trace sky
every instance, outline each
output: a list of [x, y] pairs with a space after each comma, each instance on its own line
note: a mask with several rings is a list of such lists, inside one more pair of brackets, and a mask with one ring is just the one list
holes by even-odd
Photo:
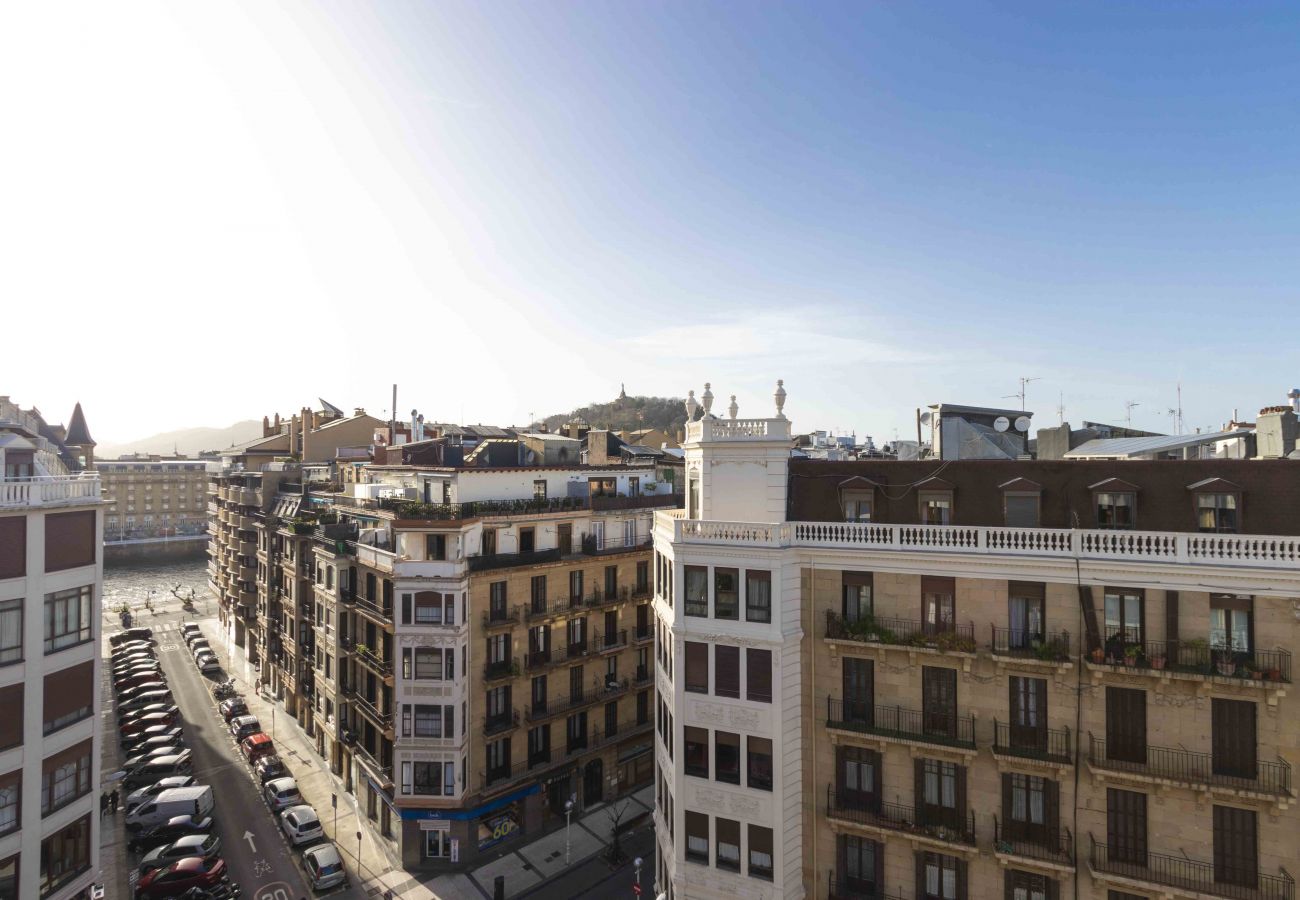
[[784, 379], [795, 429], [853, 431], [882, 443], [914, 433], [914, 409], [937, 402], [1017, 407], [1020, 377], [1039, 425], [1092, 420], [1169, 431], [1180, 383], [1186, 428], [1212, 427], [1279, 402], [1300, 379], [1294, 349], [1300, 262], [1300, 8], [1280, 3], [1014, 3], [398, 2], [10, 4], [0, 14], [0, 393], [60, 421], [79, 400], [100, 443], [290, 411], [325, 400], [387, 417], [394, 382], [401, 415], [416, 407], [430, 420], [511, 423], [629, 394], [737, 396], [742, 416], [771, 416], [776, 379]]

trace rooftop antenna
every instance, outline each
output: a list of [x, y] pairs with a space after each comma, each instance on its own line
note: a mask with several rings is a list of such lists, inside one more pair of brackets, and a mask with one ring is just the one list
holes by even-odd
[[1176, 422], [1177, 434], [1182, 436], [1184, 428], [1183, 411], [1181, 403], [1181, 380], [1177, 384], [1177, 401]]
[[1058, 414], [1059, 424], [1064, 425], [1064, 414], [1065, 408], [1063, 398], [1063, 390], [1059, 395], [1057, 410]]
[[1131, 428], [1131, 423], [1132, 409], [1141, 403], [1129, 400], [1125, 402], [1126, 414], [1126, 427]]
[[1020, 387], [1017, 393], [1010, 395], [1003, 395], [1003, 399], [1014, 398], [1019, 398], [1022, 411], [1025, 410], [1026, 384], [1042, 379], [1039, 377], [1025, 377], [1023, 376], [1018, 379]]

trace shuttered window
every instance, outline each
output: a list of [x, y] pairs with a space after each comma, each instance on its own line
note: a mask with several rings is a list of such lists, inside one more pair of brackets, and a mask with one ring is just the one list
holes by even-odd
[[1051, 779], [1018, 773], [1003, 773], [1002, 778], [1002, 818], [1005, 824], [1005, 835], [1008, 840], [1028, 842], [1055, 849], [1059, 820], [1059, 785]]
[[863, 723], [870, 727], [873, 720], [874, 706], [874, 664], [872, 660], [848, 657], [844, 657], [842, 677], [843, 699], [843, 715], [846, 721]]
[[[0, 715], [0, 751], [23, 744], [23, 714], [11, 714]], [[22, 711], [24, 702], [24, 685], [20, 682], [0, 689], [0, 710]]]
[[1106, 755], [1109, 760], [1145, 763], [1147, 746], [1146, 721], [1146, 694], [1144, 690], [1112, 687], [1106, 687]]
[[957, 682], [955, 669], [925, 666], [923, 670], [923, 726], [925, 734], [952, 738], [956, 738], [957, 702]]
[[857, 835], [840, 835], [837, 839], [837, 873], [841, 889], [846, 892], [852, 890], [872, 897], [883, 878], [884, 859], [882, 843]]
[[1046, 679], [1016, 676], [1011, 676], [1008, 681], [1009, 687], [1009, 709], [1011, 729], [1011, 742], [1013, 747], [1030, 750], [1047, 751], [1047, 684]]
[[1255, 888], [1257, 879], [1257, 833], [1256, 811], [1216, 805], [1213, 810], [1214, 874], [1215, 882]]
[[1056, 881], [1043, 875], [1016, 870], [1007, 870], [1004, 876], [1004, 900], [1058, 900], [1059, 890]]
[[879, 752], [865, 748], [841, 745], [836, 750], [836, 769], [837, 791], [843, 804], [850, 807], [878, 812], [880, 808], [882, 760]]
[[960, 830], [964, 826], [966, 803], [966, 767], [948, 761], [919, 759], [915, 762], [915, 792], [917, 818], [924, 825], [939, 825]]
[[1145, 867], [1147, 863], [1147, 796], [1142, 793], [1111, 788], [1107, 789], [1107, 840], [1109, 861], [1134, 864]]
[[966, 862], [954, 856], [931, 852], [918, 852], [915, 859], [916, 869], [916, 881], [915, 896], [923, 900], [965, 900], [967, 879]]
[[1214, 774], [1254, 780], [1257, 775], [1257, 761], [1256, 706], [1255, 702], [1214, 698], [1212, 702], [1212, 762]]

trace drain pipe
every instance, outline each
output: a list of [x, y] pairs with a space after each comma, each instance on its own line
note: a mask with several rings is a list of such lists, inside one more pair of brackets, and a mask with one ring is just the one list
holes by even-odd
[[809, 627], [805, 631], [805, 636], [809, 643], [809, 670], [811, 778], [812, 782], [811, 798], [812, 812], [811, 816], [813, 885], [815, 894], [818, 875], [817, 838], [818, 831], [816, 809], [818, 795], [816, 758], [817, 748], [816, 705], [815, 698], [816, 650], [813, 632], [815, 616], [816, 579], [817, 573], [816, 564], [814, 560], [810, 564], [810, 586], [808, 606]]

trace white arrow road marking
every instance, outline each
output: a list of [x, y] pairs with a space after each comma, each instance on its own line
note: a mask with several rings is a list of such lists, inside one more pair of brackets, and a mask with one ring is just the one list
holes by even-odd
[[256, 851], [254, 844], [254, 834], [250, 831], [246, 830], [246, 831], [243, 837], [249, 844], [251, 852], [255, 853]]

